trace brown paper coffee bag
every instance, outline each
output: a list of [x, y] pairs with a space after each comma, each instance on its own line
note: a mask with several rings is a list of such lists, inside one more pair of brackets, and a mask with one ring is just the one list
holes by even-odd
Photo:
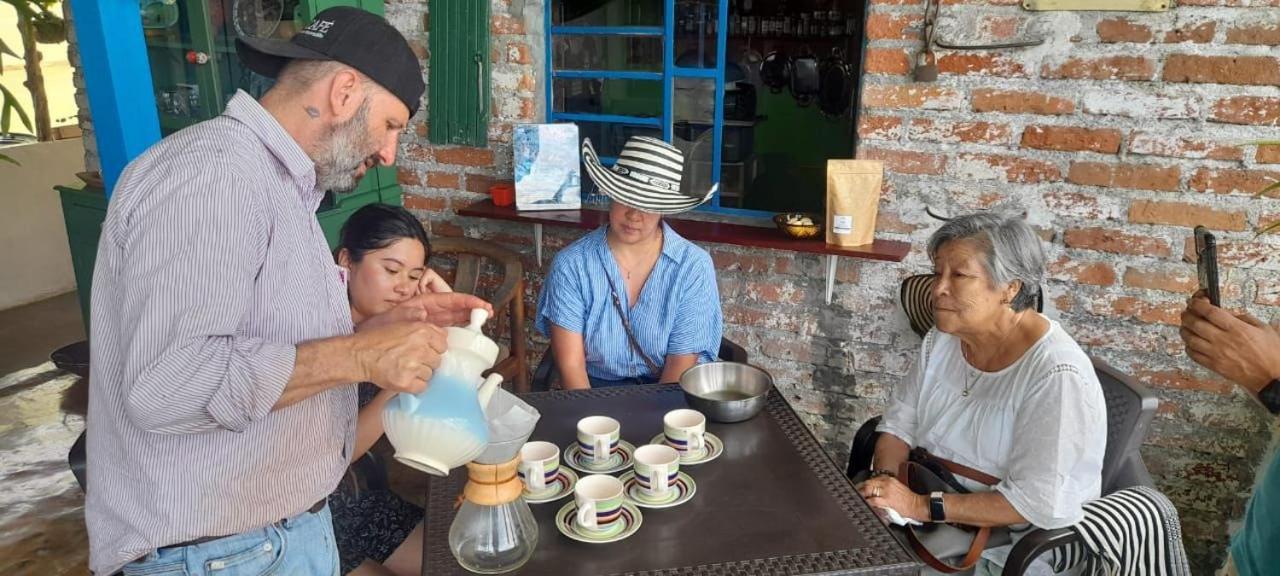
[[867, 160], [828, 160], [827, 171], [827, 199], [826, 240], [828, 244], [842, 246], [859, 246], [873, 243], [883, 175], [883, 165], [881, 161]]

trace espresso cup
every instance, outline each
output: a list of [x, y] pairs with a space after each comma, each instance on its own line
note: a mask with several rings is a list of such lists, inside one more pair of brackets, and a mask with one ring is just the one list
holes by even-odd
[[543, 441], [535, 441], [524, 444], [520, 451], [521, 460], [518, 469], [518, 474], [529, 492], [536, 493], [544, 490], [553, 482], [559, 474], [560, 464], [560, 450], [555, 444]]
[[695, 457], [701, 454], [705, 446], [705, 436], [706, 418], [702, 413], [691, 409], [678, 409], [668, 412], [663, 419], [663, 429], [666, 444], [680, 452], [682, 458]]
[[620, 434], [620, 423], [615, 419], [605, 416], [590, 416], [580, 420], [577, 425], [577, 440], [579, 449], [590, 464], [603, 465], [609, 461], [619, 448]]
[[634, 473], [637, 483], [645, 495], [655, 498], [665, 497], [673, 487], [678, 477], [680, 454], [677, 450], [669, 446], [661, 444], [651, 444], [639, 448], [635, 451], [634, 460]]
[[574, 494], [577, 510], [575, 521], [578, 526], [587, 530], [604, 531], [611, 527], [622, 518], [624, 483], [616, 477], [605, 475], [589, 475], [579, 480], [575, 485]]

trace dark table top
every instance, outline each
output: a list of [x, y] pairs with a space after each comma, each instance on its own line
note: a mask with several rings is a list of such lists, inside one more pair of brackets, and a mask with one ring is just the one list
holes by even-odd
[[[690, 501], [673, 509], [640, 509], [644, 519], [636, 535], [611, 544], [585, 544], [565, 537], [554, 527], [553, 516], [572, 496], [550, 503], [531, 505], [540, 532], [537, 550], [528, 563], [512, 575], [598, 576], [609, 574], [719, 575], [776, 574], [917, 574], [918, 562], [876, 517], [781, 396], [774, 390], [763, 413], [749, 421], [733, 424], [708, 423], [708, 431], [723, 439], [726, 451], [718, 460], [680, 468], [695, 480], [697, 491]], [[672, 384], [526, 394], [521, 397], [543, 414], [530, 440], [548, 440], [564, 448], [574, 440], [576, 421], [588, 415], [608, 415], [622, 422], [622, 438], [639, 447], [662, 431], [662, 417], [668, 410], [687, 407], [681, 390]], [[423, 574], [468, 574], [450, 554], [447, 541], [455, 501], [467, 477], [463, 467], [446, 478], [429, 479]]]

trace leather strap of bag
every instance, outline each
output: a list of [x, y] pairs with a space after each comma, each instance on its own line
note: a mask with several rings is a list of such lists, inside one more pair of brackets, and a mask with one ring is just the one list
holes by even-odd
[[[908, 539], [914, 551], [929, 567], [942, 573], [949, 574], [966, 571], [973, 567], [978, 562], [990, 536], [990, 527], [979, 528], [956, 524], [952, 525], [969, 529], [977, 529], [967, 552], [958, 565], [951, 565], [933, 555], [924, 544], [921, 538], [917, 535], [915, 526], [909, 524], [906, 526]], [[922, 469], [928, 470], [916, 462], [906, 461], [899, 466], [898, 477], [900, 482], [910, 487], [911, 468], [919, 465]], [[967, 467], [960, 467], [993, 479], [989, 476]], [[952, 473], [969, 477], [958, 471], [952, 469]], [[934, 459], [944, 463], [949, 461], [934, 457]], [[984, 480], [974, 479], [987, 484]], [[987, 485], [996, 484], [997, 480]]]
[[644, 361], [648, 367], [651, 373], [661, 376], [661, 369], [646, 355], [638, 341], [631, 330], [629, 321], [616, 290], [611, 290], [612, 299], [616, 309], [621, 319], [623, 327], [632, 348]]
[[953, 474], [959, 476], [981, 483], [987, 486], [994, 486], [1000, 482], [998, 478], [973, 468], [933, 455], [923, 448], [918, 447], [912, 450], [920, 461], [926, 460], [938, 463], [944, 468]]

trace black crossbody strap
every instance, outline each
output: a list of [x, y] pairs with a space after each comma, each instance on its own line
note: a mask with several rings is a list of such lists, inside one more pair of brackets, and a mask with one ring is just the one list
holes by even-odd
[[629, 321], [616, 290], [613, 290], [611, 285], [611, 293], [613, 302], [622, 322], [624, 330], [633, 349], [644, 361], [652, 373], [661, 376], [661, 369], [646, 355], [631, 329]]

